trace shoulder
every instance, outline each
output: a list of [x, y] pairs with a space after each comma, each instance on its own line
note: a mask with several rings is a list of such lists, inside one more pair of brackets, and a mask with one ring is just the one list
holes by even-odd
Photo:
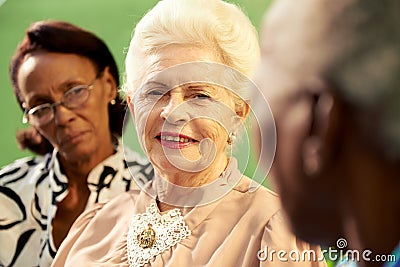
[[284, 251], [285, 253], [282, 257], [284, 261], [289, 261], [294, 266], [318, 266], [325, 267], [327, 266], [322, 252], [320, 247], [316, 245], [312, 245], [296, 237], [291, 230], [290, 226], [287, 219], [282, 210], [278, 210], [269, 220], [264, 229], [261, 245], [261, 249], [259, 252], [258, 257], [262, 256], [263, 257], [258, 259], [264, 263], [260, 266], [264, 266], [263, 264], [268, 262], [264, 262], [266, 259], [271, 260], [278, 255], [273, 255], [274, 252]]
[[[86, 228], [90, 228], [92, 224], [102, 224], [103, 220], [107, 221], [115, 219], [127, 213], [134, 204], [136, 198], [140, 191], [138, 190], [130, 190], [132, 191], [124, 192], [107, 202], [101, 203], [97, 203], [87, 210], [82, 213], [77, 219], [74, 223], [70, 231], [71, 236], [79, 234], [85, 231]], [[112, 227], [112, 225], [104, 225], [101, 227], [105, 228], [109, 226]]]
[[281, 205], [280, 200], [278, 194], [255, 182], [246, 176], [243, 176], [239, 183], [233, 188], [233, 192], [241, 196], [241, 198], [246, 199], [249, 204], [251, 205], [251, 209], [255, 210], [265, 216], [271, 217], [275, 213], [280, 209]]
[[47, 167], [51, 157], [51, 154], [47, 154], [44, 156], [28, 157], [19, 159], [8, 165], [0, 169], [0, 186], [10, 186], [15, 183], [21, 182], [22, 181], [29, 184], [33, 182], [44, 173], [49, 171]]
[[40, 156], [36, 156], [38, 157], [27, 157], [16, 160], [10, 164], [2, 167], [0, 170], [0, 177], [2, 177], [13, 174], [14, 173], [21, 169], [26, 168], [32, 168], [43, 162], [44, 157]]
[[137, 198], [140, 193], [140, 189], [135, 189], [129, 191], [120, 193], [119, 195], [104, 203], [94, 205], [93, 207], [87, 210], [79, 217], [77, 221], [83, 221], [87, 223], [92, 220], [96, 220], [109, 219], [112, 217], [123, 217], [130, 212], [126, 212], [131, 210], [135, 204]]
[[[215, 203], [216, 207], [211, 214], [217, 218], [221, 219], [221, 215], [226, 214], [230, 214], [229, 223], [242, 224], [246, 225], [246, 229], [252, 229], [254, 232], [262, 235], [265, 227], [273, 216], [281, 207], [278, 196], [273, 192], [263, 187], [260, 187], [256, 189], [251, 187], [252, 185], [251, 181], [248, 177], [243, 176], [237, 185], [226, 195]], [[225, 218], [222, 220], [229, 220]]]
[[[98, 203], [80, 215], [71, 228], [67, 236], [62, 243], [57, 253], [52, 266], [70, 266], [93, 265], [93, 259], [99, 259], [99, 252], [103, 256], [121, 250], [126, 242], [126, 235], [130, 220], [134, 211], [134, 207], [136, 199], [139, 194], [140, 190], [130, 190], [132, 191], [121, 193], [120, 195], [105, 203]], [[81, 253], [84, 249], [84, 254]]]
[[122, 146], [124, 156], [126, 161], [129, 162], [135, 162], [138, 164], [142, 165], [146, 165], [149, 163], [148, 158], [135, 151], [126, 146]]
[[81, 234], [89, 231], [91, 235], [96, 233], [92, 229], [100, 229], [104, 236], [105, 235], [112, 231], [113, 227], [115, 227], [116, 222], [120, 223], [125, 221], [131, 215], [136, 199], [139, 194], [140, 190], [130, 190], [132, 191], [124, 192], [107, 202], [103, 203], [98, 203], [94, 205], [90, 208], [82, 213], [74, 223], [70, 230], [68, 235], [69, 239], [76, 240]]
[[117, 209], [122, 211], [124, 213], [123, 208], [124, 206], [128, 207], [134, 204], [137, 198], [140, 193], [140, 189], [134, 189], [129, 191], [120, 194], [104, 204], [102, 207], [102, 211], [107, 210]]
[[234, 189], [242, 194], [244, 198], [248, 199], [249, 205], [248, 212], [252, 212], [254, 217], [259, 219], [264, 224], [264, 236], [268, 238], [271, 237], [274, 239], [284, 240], [286, 241], [292, 238], [287, 222], [282, 212], [280, 200], [278, 194], [257, 183], [255, 183], [249, 178], [244, 175], [239, 184]]
[[147, 157], [143, 156], [137, 152], [132, 150], [129, 148], [125, 146], [123, 146], [124, 161], [127, 169], [128, 167], [130, 173], [138, 184], [144, 184], [146, 183], [153, 178], [154, 172], [153, 168]]

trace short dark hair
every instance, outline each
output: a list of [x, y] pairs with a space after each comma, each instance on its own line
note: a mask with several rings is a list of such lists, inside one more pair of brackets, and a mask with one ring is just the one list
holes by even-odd
[[[110, 51], [107, 46], [102, 40], [92, 33], [72, 24], [67, 22], [46, 20], [32, 23], [26, 31], [24, 38], [17, 48], [10, 62], [10, 76], [14, 93], [22, 109], [23, 100], [20, 95], [20, 89], [18, 85], [18, 72], [26, 55], [36, 51], [44, 51], [79, 55], [87, 58], [91, 61], [99, 73], [109, 66], [110, 72], [115, 81], [118, 89], [119, 85], [119, 74], [117, 65]], [[109, 104], [109, 126], [112, 133], [121, 136], [126, 108], [124, 101], [117, 92], [114, 105]], [[29, 147], [29, 141], [26, 146], [34, 152], [42, 154], [48, 152], [53, 148], [47, 144], [45, 151], [35, 151], [33, 147]]]

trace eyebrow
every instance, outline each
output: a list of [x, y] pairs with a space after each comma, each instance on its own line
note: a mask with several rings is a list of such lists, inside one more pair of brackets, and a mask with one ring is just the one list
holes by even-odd
[[148, 86], [154, 84], [154, 85], [158, 85], [164, 87], [168, 87], [167, 85], [161, 82], [155, 81], [150, 81], [152, 80], [148, 81], [141, 86], [143, 87]]
[[216, 86], [217, 85], [205, 83], [197, 83], [193, 84], [189, 84], [185, 86], [183, 86], [185, 89], [197, 91], [206, 91], [213, 94], [217, 93], [217, 92], [221, 89]]
[[[42, 94], [37, 94], [33, 93], [32, 96], [27, 103], [30, 108], [34, 107], [41, 104], [54, 102], [54, 100], [50, 95]], [[74, 86], [86, 84], [86, 82], [84, 82], [80, 79], [75, 79], [77, 80], [67, 80], [61, 83], [56, 89], [56, 91], [62, 92], [62, 94], [63, 94]]]
[[27, 108], [29, 109], [42, 104], [49, 103], [53, 101], [49, 95], [37, 94], [38, 95], [34, 95], [27, 103], [28, 107]]
[[192, 89], [202, 88], [206, 88], [214, 90], [218, 90], [217, 89], [214, 84], [204, 83], [197, 82], [195, 83], [190, 83], [182, 86], [185, 87]]

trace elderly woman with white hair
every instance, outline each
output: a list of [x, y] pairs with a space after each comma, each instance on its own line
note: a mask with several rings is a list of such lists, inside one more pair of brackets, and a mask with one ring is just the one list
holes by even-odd
[[[165, 0], [160, 2], [142, 18], [136, 27], [126, 59], [126, 91], [140, 141], [155, 170], [155, 179], [140, 190], [131, 191], [104, 205], [99, 205], [79, 218], [61, 247], [53, 266], [247, 266], [279, 266], [283, 265], [326, 266], [319, 250], [312, 250], [310, 245], [296, 239], [289, 231], [280, 212], [280, 203], [277, 195], [263, 187], [253, 190], [251, 180], [240, 172], [236, 158], [228, 156], [227, 152], [250, 110], [245, 91], [240, 85], [245, 83], [246, 75], [251, 75], [260, 57], [256, 31], [247, 17], [234, 5], [218, 0]], [[294, 262], [287, 256], [290, 251], [300, 254], [304, 251], [313, 251], [315, 258], [310, 260]], [[288, 254], [272, 255], [280, 250]]]

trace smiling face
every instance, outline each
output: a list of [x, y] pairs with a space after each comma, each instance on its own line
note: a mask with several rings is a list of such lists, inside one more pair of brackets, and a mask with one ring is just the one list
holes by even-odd
[[61, 105], [56, 106], [54, 117], [49, 123], [36, 127], [40, 132], [59, 152], [62, 160], [69, 162], [75, 162], [90, 161], [96, 163], [100, 162], [112, 152], [111, 136], [109, 128], [108, 104], [116, 95], [115, 83], [106, 69], [100, 77], [96, 79], [98, 73], [90, 60], [84, 57], [72, 54], [68, 54], [44, 52], [37, 52], [27, 56], [20, 68], [18, 74], [18, 83], [23, 101], [27, 110], [42, 104], [48, 103], [52, 104], [61, 100], [66, 91], [78, 85], [88, 85], [94, 82], [87, 101], [75, 109], [69, 109]]
[[[144, 134], [146, 150], [153, 163], [162, 169], [170, 169], [175, 162], [179, 164], [177, 167], [189, 172], [199, 170], [206, 167], [210, 164], [221, 165], [218, 169], [223, 169], [227, 163], [226, 154], [225, 155], [228, 137], [228, 130], [219, 122], [228, 119], [224, 117], [235, 115], [228, 111], [228, 107], [233, 108], [228, 92], [221, 88], [212, 87], [204, 84], [187, 84], [173, 89], [163, 94], [160, 99], [155, 100], [160, 97], [154, 97], [154, 90], [162, 90], [153, 87], [147, 94], [147, 101], [156, 100], [148, 116]], [[188, 165], [182, 165], [175, 161], [176, 157], [182, 157], [187, 160]], [[206, 148], [200, 146], [201, 141], [209, 143]], [[159, 157], [163, 155], [166, 157]]]
[[204, 172], [211, 174], [205, 181], [197, 181], [190, 184], [183, 182], [187, 186], [203, 184], [218, 177], [224, 170], [228, 162], [226, 150], [229, 131], [233, 131], [231, 122], [237, 119], [232, 93], [222, 87], [203, 82], [190, 82], [190, 70], [186, 69], [187, 73], [180, 71], [173, 71], [172, 67], [184, 63], [196, 61], [203, 61], [220, 62], [216, 57], [213, 52], [207, 49], [183, 46], [167, 46], [154, 55], [142, 58], [144, 68], [135, 97], [130, 101], [139, 137], [148, 156], [157, 171], [172, 182], [183, 185], [182, 181], [178, 181], [174, 178], [184, 174]]

